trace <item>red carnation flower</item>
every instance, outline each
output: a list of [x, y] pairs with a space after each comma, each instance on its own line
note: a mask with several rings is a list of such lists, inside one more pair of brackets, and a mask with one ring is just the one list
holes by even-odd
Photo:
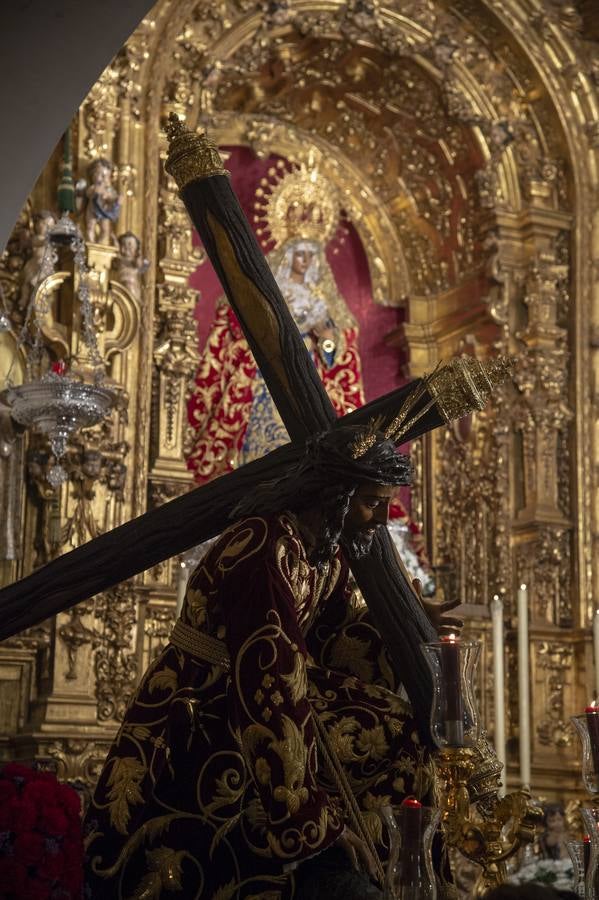
[[39, 807], [43, 807], [50, 804], [55, 804], [57, 797], [57, 785], [40, 778], [33, 781], [27, 784], [24, 792], [24, 796]]
[[17, 789], [13, 781], [0, 777], [0, 804], [5, 803], [17, 794]]
[[44, 855], [45, 845], [43, 837], [39, 834], [35, 832], [17, 834], [14, 844], [14, 852], [16, 857], [26, 865], [36, 865], [41, 862]]
[[9, 804], [0, 804], [0, 832], [9, 831], [12, 829], [12, 824], [13, 820], [11, 808], [10, 808]]
[[51, 886], [49, 882], [41, 879], [29, 879], [22, 896], [22, 900], [49, 900]]
[[12, 893], [18, 898], [22, 897], [27, 879], [27, 868], [19, 861], [5, 857], [0, 857], [0, 885], [2, 885], [2, 890], [8, 894]]
[[30, 830], [34, 827], [37, 817], [37, 812], [35, 806], [26, 800], [16, 797], [9, 801], [8, 807], [11, 818], [11, 829], [16, 832], [25, 832]]
[[69, 823], [64, 811], [58, 806], [54, 805], [49, 805], [39, 809], [38, 823], [38, 827], [44, 832], [49, 835], [61, 836], [67, 834]]
[[5, 777], [11, 779], [20, 779], [26, 782], [30, 781], [36, 774], [30, 768], [18, 763], [7, 763], [3, 768], [1, 774]]
[[81, 813], [81, 802], [80, 797], [76, 790], [67, 785], [61, 785], [58, 786], [58, 791], [60, 802], [64, 809], [66, 810], [69, 817], [75, 817], [79, 820]]
[[62, 843], [62, 850], [65, 860], [65, 871], [62, 882], [67, 878], [67, 874], [72, 870], [82, 873], [83, 869], [83, 842], [80, 835], [77, 839], [66, 838]]
[[51, 880], [60, 879], [63, 873], [65, 865], [65, 857], [64, 853], [60, 851], [53, 853], [46, 851], [42, 864], [40, 868], [46, 878]]
[[73, 897], [79, 896], [83, 885], [83, 867], [81, 863], [80, 865], [70, 865], [64, 869], [64, 871], [60, 881], [61, 886]]

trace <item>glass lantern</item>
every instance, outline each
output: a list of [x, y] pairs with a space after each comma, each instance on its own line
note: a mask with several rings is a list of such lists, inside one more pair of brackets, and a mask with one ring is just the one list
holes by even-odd
[[568, 852], [572, 861], [575, 880], [575, 892], [578, 897], [585, 898], [585, 884], [586, 874], [589, 867], [591, 852], [591, 842], [589, 837], [586, 835], [584, 841], [568, 841], [567, 846]]
[[381, 814], [389, 832], [390, 850], [386, 874], [384, 894], [385, 900], [436, 900], [437, 893], [431, 853], [433, 838], [440, 819], [440, 810], [425, 807], [415, 798], [410, 797], [404, 800], [395, 818], [391, 806], [381, 808]]
[[584, 714], [572, 717], [571, 720], [581, 738], [583, 754], [582, 759], [582, 777], [585, 788], [589, 794], [594, 795], [599, 793], [599, 708], [591, 706], [586, 709]]
[[431, 712], [431, 730], [433, 739], [440, 750], [446, 747], [461, 748], [474, 746], [479, 736], [479, 724], [477, 706], [474, 694], [474, 676], [480, 653], [480, 643], [476, 641], [463, 641], [456, 637], [450, 636], [423, 645], [423, 651], [433, 677], [433, 702]]
[[587, 833], [590, 838], [590, 859], [586, 868], [585, 877], [585, 890], [584, 895], [587, 900], [599, 900], [599, 809], [595, 808], [582, 808], [580, 811]]

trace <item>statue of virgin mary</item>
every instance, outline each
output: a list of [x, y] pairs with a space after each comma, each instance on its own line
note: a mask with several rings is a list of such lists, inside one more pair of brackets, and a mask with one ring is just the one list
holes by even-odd
[[[341, 213], [332, 186], [320, 175], [302, 166], [281, 173], [267, 202], [264, 214], [276, 246], [269, 256], [269, 265], [310, 352], [320, 377], [338, 415], [343, 415], [365, 403], [358, 343], [358, 325], [339, 291], [325, 252], [326, 242], [337, 230]], [[216, 311], [196, 377], [194, 390], [189, 409], [191, 422], [196, 431], [193, 447], [188, 456], [188, 464], [200, 484], [263, 455], [288, 441], [288, 435], [234, 314], [222, 297], [217, 303]]]

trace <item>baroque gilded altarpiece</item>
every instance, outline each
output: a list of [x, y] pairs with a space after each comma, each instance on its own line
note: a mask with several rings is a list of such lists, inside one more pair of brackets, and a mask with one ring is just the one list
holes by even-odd
[[[40, 441], [22, 436], [0, 448], [5, 497], [9, 478], [15, 518], [22, 521], [18, 560], [6, 552], [0, 565], [4, 584], [96, 534], [192, 488], [185, 460], [192, 438], [185, 405], [199, 356], [193, 311], [199, 297], [188, 281], [203, 259], [173, 182], [158, 164], [166, 149], [162, 125], [170, 111], [208, 129], [222, 146], [247, 146], [261, 159], [273, 154], [300, 161], [309, 155], [338, 189], [368, 256], [374, 301], [405, 308], [405, 322], [387, 338], [405, 362], [405, 375], [419, 375], [454, 353], [510, 353], [519, 357], [514, 379], [483, 412], [412, 447], [416, 474], [411, 513], [423, 528], [440, 587], [463, 597], [469, 612], [468, 631], [483, 641], [481, 701], [486, 724], [493, 734], [489, 601], [495, 593], [504, 599], [507, 623], [508, 731], [515, 752], [518, 713], [515, 674], [515, 591], [521, 581], [529, 585], [532, 681], [533, 787], [544, 796], [568, 793], [577, 791], [579, 753], [568, 718], [589, 701], [593, 676], [590, 622], [599, 601], [599, 575], [591, 566], [599, 535], [597, 396], [599, 326], [599, 24], [590, 2], [566, 4], [552, 0], [406, 0], [385, 5], [374, 0], [273, 2], [160, 0], [94, 86], [72, 124], [75, 172], [82, 177], [95, 159], [109, 159], [122, 203], [116, 234], [132, 231], [150, 263], [137, 291], [118, 274], [116, 245], [88, 242], [96, 326], [109, 377], [120, 389], [120, 401], [109, 422], [83, 433], [68, 449], [69, 484], [54, 492], [45, 479], [46, 458]], [[3, 757], [51, 757], [62, 774], [92, 783], [132, 690], [148, 661], [166, 640], [174, 619], [178, 560], [171, 560], [0, 647], [0, 752]], [[54, 206], [58, 158], [50, 160], [23, 212], [0, 268], [0, 280], [10, 312], [17, 315], [33, 212]], [[50, 318], [43, 336], [54, 357], [78, 354], [77, 332]], [[510, 778], [517, 781], [516, 754], [511, 752]]]

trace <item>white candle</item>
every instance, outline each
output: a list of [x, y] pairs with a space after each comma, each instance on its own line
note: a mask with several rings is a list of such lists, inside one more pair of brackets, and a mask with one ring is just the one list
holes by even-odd
[[177, 587], [176, 614], [177, 619], [181, 613], [184, 601], [189, 575], [189, 569], [185, 562], [180, 562], [178, 570]]
[[528, 614], [528, 593], [526, 584], [521, 584], [517, 594], [518, 660], [519, 731], [520, 771], [520, 779], [523, 787], [530, 787], [531, 779], [530, 711], [529, 655]]
[[593, 633], [594, 655], [595, 685], [595, 698], [599, 703], [599, 608], [595, 612], [593, 620]]
[[503, 784], [499, 791], [499, 796], [504, 796], [507, 776], [506, 765], [505, 718], [505, 699], [504, 692], [505, 688], [504, 671], [504, 614], [503, 603], [498, 595], [494, 595], [491, 606], [493, 651], [494, 695], [495, 743], [495, 749], [498, 760], [503, 766], [502, 780]]

